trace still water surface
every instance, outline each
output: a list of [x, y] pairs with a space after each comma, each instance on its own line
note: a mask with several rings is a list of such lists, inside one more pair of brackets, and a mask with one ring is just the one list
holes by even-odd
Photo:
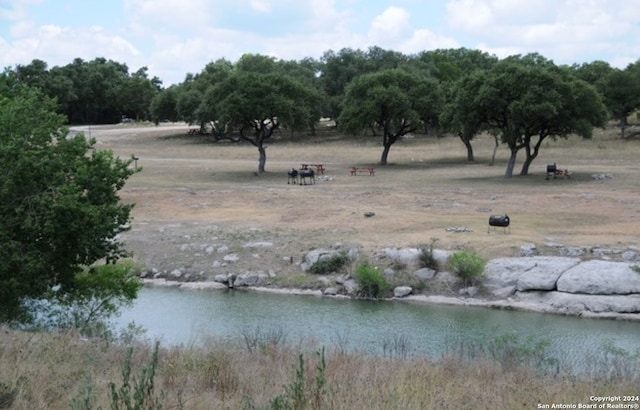
[[520, 341], [529, 338], [550, 341], [549, 352], [552, 356], [579, 367], [592, 356], [601, 352], [604, 344], [612, 344], [633, 354], [640, 346], [640, 323], [623, 321], [587, 319], [536, 313], [507, 311], [468, 307], [432, 305], [385, 301], [375, 302], [237, 291], [182, 290], [177, 288], [143, 287], [133, 308], [124, 311], [117, 323], [121, 327], [133, 321], [147, 330], [146, 336], [159, 340], [165, 345], [194, 344], [201, 342], [203, 337], [226, 338], [239, 338], [246, 332], [278, 330], [285, 335], [287, 342], [295, 343], [304, 340], [312, 340], [328, 349], [335, 348], [362, 351], [374, 354], [384, 354], [383, 342], [397, 340], [400, 334], [411, 354], [426, 354], [435, 358], [452, 352], [462, 340], [486, 340], [514, 332]]

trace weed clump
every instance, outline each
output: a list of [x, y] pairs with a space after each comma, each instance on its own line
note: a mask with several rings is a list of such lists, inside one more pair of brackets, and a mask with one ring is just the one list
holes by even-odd
[[424, 245], [420, 246], [420, 252], [418, 258], [420, 268], [429, 268], [435, 271], [439, 271], [440, 268], [438, 260], [435, 257], [433, 252], [435, 244], [438, 240], [437, 238], [431, 238], [429, 245]]
[[349, 262], [349, 257], [345, 252], [341, 252], [335, 255], [334, 255], [327, 259], [319, 260], [310, 266], [308, 271], [313, 274], [327, 274], [339, 271], [341, 269]]

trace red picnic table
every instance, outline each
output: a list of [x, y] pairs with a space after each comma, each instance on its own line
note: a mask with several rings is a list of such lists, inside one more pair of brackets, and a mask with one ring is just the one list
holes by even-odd
[[303, 170], [307, 170], [309, 166], [317, 168], [316, 169], [316, 173], [319, 175], [324, 175], [324, 173], [325, 169], [324, 164], [318, 163], [313, 164], [311, 163], [301, 163], [301, 169]]

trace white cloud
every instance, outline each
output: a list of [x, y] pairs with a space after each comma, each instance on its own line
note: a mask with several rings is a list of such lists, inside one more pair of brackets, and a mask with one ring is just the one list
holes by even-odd
[[473, 0], [455, 0], [447, 3], [448, 20], [449, 26], [455, 30], [476, 31], [490, 26], [493, 22], [493, 13], [489, 5], [485, 1]]
[[128, 18], [142, 26], [146, 26], [149, 33], [159, 29], [161, 30], [167, 27], [188, 29], [191, 27], [196, 27], [206, 25], [214, 14], [214, 3], [206, 0], [123, 0], [124, 8]]
[[[36, 58], [45, 61], [51, 67], [57, 65], [65, 65], [69, 63], [76, 57], [88, 60], [100, 56], [120, 62], [130, 61], [140, 55], [140, 51], [133, 46], [129, 41], [122, 37], [112, 35], [106, 32], [99, 25], [80, 30], [53, 25], [43, 25], [29, 36], [23, 36], [10, 43], [5, 43], [6, 50], [3, 63], [12, 65], [19, 64], [27, 64]], [[78, 41], [78, 39], [91, 39], [91, 41]]]
[[373, 19], [369, 33], [369, 38], [375, 42], [378, 41], [387, 41], [396, 39], [411, 31], [410, 14], [404, 9], [397, 7], [389, 7], [382, 13]]
[[640, 2], [616, 0], [453, 0], [447, 4], [447, 21], [451, 29], [465, 35], [467, 39], [465, 46], [489, 52], [501, 57], [509, 55], [537, 52], [560, 63], [584, 62], [599, 59], [607, 60], [608, 56], [618, 53], [629, 55], [622, 50], [631, 48], [638, 55], [638, 48], [634, 40], [640, 33], [638, 21], [640, 14]]
[[347, 10], [339, 11], [336, 7], [335, 0], [308, 0], [308, 5], [309, 17], [306, 23], [310, 26], [320, 30], [325, 30], [328, 28], [340, 30], [345, 29], [352, 18], [350, 14]]
[[368, 35], [368, 41], [370, 46], [376, 45], [383, 48], [393, 49], [408, 54], [416, 53], [421, 51], [442, 48], [455, 48], [460, 46], [455, 39], [442, 35], [436, 33], [426, 28], [414, 28], [411, 23], [411, 15], [407, 10], [397, 7], [390, 7], [373, 19]]
[[460, 44], [455, 39], [439, 35], [438, 34], [427, 29], [416, 29], [410, 38], [404, 41], [398, 46], [398, 50], [404, 53], [409, 54], [417, 53], [426, 50], [459, 48]]
[[269, 13], [272, 9], [271, 5], [268, 1], [262, 0], [251, 0], [250, 3], [251, 9], [257, 11], [261, 13]]

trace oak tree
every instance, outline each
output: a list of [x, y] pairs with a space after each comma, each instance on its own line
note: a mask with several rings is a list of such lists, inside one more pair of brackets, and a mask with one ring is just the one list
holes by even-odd
[[[96, 149], [94, 140], [87, 140], [81, 133], [72, 137], [64, 126], [66, 118], [56, 113], [56, 103], [37, 90], [16, 83], [0, 88], [0, 162], [6, 165], [0, 184], [0, 309], [0, 321], [29, 319], [28, 312], [23, 302], [27, 299], [37, 299], [49, 297], [54, 287], [58, 296], [77, 294], [77, 289], [84, 289], [86, 268], [98, 261], [112, 262], [127, 254], [117, 236], [129, 228], [131, 205], [121, 203], [118, 192], [134, 171], [130, 166], [131, 161], [118, 159], [109, 151]], [[123, 289], [136, 290], [135, 281], [130, 281], [130, 287], [117, 283], [110, 289], [116, 293]], [[136, 295], [126, 291], [122, 297], [129, 298]]]
[[275, 131], [283, 126], [298, 129], [305, 127], [312, 121], [316, 120], [317, 106], [320, 102], [319, 97], [312, 88], [280, 72], [260, 73], [236, 71], [226, 79], [212, 86], [207, 92], [199, 110], [201, 121], [213, 120], [230, 130], [222, 138], [238, 141], [245, 141], [255, 146], [259, 151], [258, 173], [265, 172], [266, 160], [266, 142], [272, 139]]
[[440, 104], [439, 90], [436, 81], [426, 76], [418, 76], [401, 69], [391, 69], [373, 73], [365, 74], [355, 78], [347, 88], [342, 111], [338, 119], [338, 123], [341, 129], [354, 134], [369, 128], [373, 124], [383, 130], [382, 142], [383, 148], [380, 160], [380, 165], [386, 165], [391, 146], [403, 136], [415, 131], [426, 121], [437, 116], [435, 112]]

